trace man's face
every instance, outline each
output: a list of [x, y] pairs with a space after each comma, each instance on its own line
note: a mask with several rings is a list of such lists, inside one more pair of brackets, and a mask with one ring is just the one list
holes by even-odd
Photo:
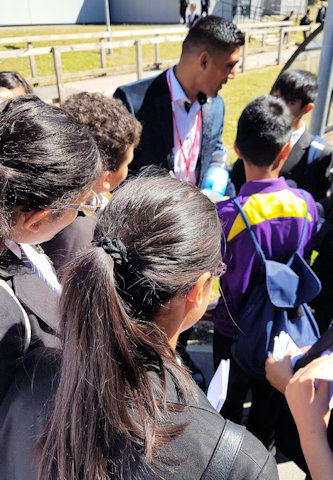
[[236, 47], [233, 51], [216, 53], [212, 55], [207, 53], [206, 59], [204, 59], [202, 67], [204, 69], [202, 81], [202, 87], [201, 91], [207, 95], [207, 96], [216, 97], [224, 84], [226, 84], [229, 79], [234, 79], [236, 75], [236, 66], [240, 58], [240, 49]]

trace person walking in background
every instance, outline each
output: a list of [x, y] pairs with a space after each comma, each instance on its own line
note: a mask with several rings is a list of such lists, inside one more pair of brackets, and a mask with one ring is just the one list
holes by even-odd
[[[310, 11], [310, 9], [307, 9], [306, 14], [301, 18], [300, 23], [301, 26], [307, 26], [311, 24], [311, 21], [309, 17]], [[304, 40], [306, 39], [307, 35], [307, 31], [303, 31]]]
[[188, 4], [188, 1], [186, 0], [180, 0], [180, 15], [183, 21], [183, 24], [186, 24], [186, 12]]
[[203, 16], [203, 14], [208, 15], [208, 11], [210, 4], [210, 0], [201, 0], [201, 16]]
[[192, 3], [191, 2], [189, 9], [190, 7], [190, 12], [188, 16], [188, 27], [191, 28], [196, 20], [199, 18], [197, 14], [196, 13], [196, 4]]
[[324, 23], [325, 18], [326, 14], [326, 7], [323, 1], [322, 1], [318, 10], [317, 16], [316, 19], [316, 23], [320, 23], [320, 24]]

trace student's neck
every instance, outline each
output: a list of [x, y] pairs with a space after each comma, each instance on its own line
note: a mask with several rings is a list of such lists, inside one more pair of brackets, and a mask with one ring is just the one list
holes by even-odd
[[279, 176], [279, 171], [275, 169], [273, 170], [268, 167], [269, 168], [260, 167], [252, 166], [254, 165], [249, 166], [244, 162], [246, 176], [246, 180], [247, 182], [251, 181], [260, 180], [268, 180], [277, 179]]
[[299, 129], [303, 126], [303, 121], [301, 117], [300, 119], [296, 120], [295, 121], [293, 124], [293, 131], [295, 131]]
[[174, 67], [174, 74], [176, 78], [180, 84], [191, 103], [194, 103], [196, 100], [199, 92], [197, 88], [194, 83], [195, 78], [189, 66], [185, 66], [181, 61]]

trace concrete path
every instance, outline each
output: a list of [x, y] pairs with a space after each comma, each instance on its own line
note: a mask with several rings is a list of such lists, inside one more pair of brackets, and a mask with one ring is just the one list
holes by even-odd
[[[133, 82], [137, 80], [137, 76], [135, 72], [126, 74], [107, 76], [101, 76], [96, 78], [86, 79], [78, 81], [65, 83], [65, 92], [66, 96], [82, 91], [93, 92], [100, 92], [111, 97], [115, 90], [121, 85]], [[276, 65], [277, 51], [252, 54], [249, 54], [246, 60], [247, 70], [261, 68], [265, 66]], [[58, 99], [58, 93], [55, 85], [40, 87], [35, 87], [34, 90], [37, 95], [45, 101], [49, 103], [57, 103]], [[296, 46], [290, 44], [290, 47], [283, 50], [282, 55], [282, 65], [286, 62], [297, 48]], [[143, 71], [143, 78], [146, 78], [158, 75], [162, 71], [160, 70]]]

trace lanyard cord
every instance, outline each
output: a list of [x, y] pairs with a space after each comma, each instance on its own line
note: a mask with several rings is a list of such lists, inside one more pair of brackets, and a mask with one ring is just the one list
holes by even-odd
[[190, 167], [193, 160], [198, 147], [199, 139], [199, 132], [201, 128], [202, 118], [202, 113], [201, 108], [197, 115], [196, 122], [194, 142], [193, 143], [188, 158], [185, 156], [182, 139], [181, 141], [178, 125], [176, 119], [174, 107], [170, 70], [168, 70], [168, 83], [170, 94], [172, 109], [173, 120], [175, 128], [177, 138], [184, 161], [187, 174], [187, 178], [190, 171]]

